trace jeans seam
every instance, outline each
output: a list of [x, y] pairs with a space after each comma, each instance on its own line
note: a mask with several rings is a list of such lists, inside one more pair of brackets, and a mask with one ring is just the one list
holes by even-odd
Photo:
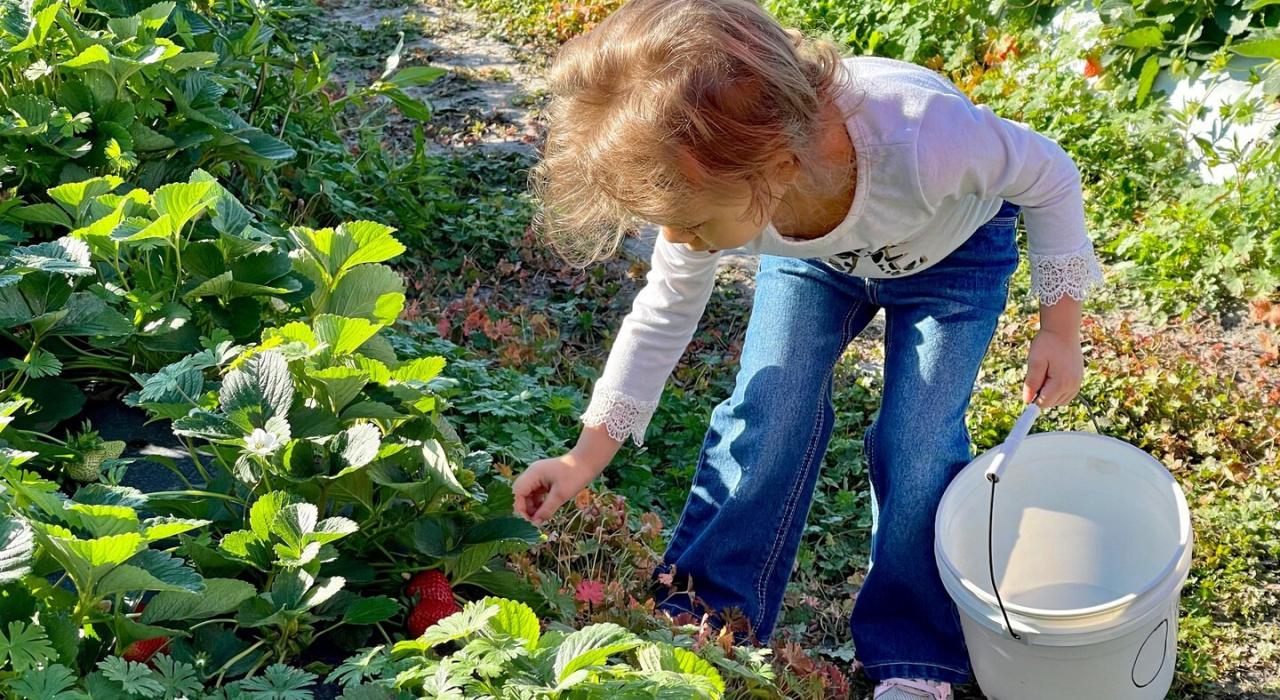
[[[768, 583], [780, 551], [780, 542], [785, 539], [787, 528], [794, 513], [795, 505], [800, 495], [796, 484], [801, 482], [814, 467], [813, 454], [826, 417], [822, 410], [822, 401], [828, 397], [835, 366], [839, 359], [838, 353], [833, 361], [823, 382], [823, 388], [818, 395], [817, 413], [819, 417], [811, 434], [802, 463], [804, 467], [797, 473], [797, 481], [793, 483], [783, 513], [781, 522], [756, 583], [757, 605], [759, 610], [764, 611]], [[849, 330], [853, 318], [863, 305], [863, 301], [855, 299], [841, 326], [841, 352], [851, 339]]]

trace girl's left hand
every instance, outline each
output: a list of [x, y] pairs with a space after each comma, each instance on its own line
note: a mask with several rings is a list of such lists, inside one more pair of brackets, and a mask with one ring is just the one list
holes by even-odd
[[1080, 334], [1040, 328], [1030, 346], [1026, 381], [1024, 385], [1024, 402], [1030, 403], [1038, 391], [1040, 395], [1037, 404], [1043, 408], [1067, 404], [1077, 394], [1081, 386], [1083, 374], [1083, 361]]

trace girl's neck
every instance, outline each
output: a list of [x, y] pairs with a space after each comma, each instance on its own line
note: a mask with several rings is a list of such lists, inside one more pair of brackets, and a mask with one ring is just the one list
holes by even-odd
[[781, 234], [789, 237], [811, 239], [826, 235], [845, 219], [851, 207], [857, 179], [856, 154], [844, 118], [837, 105], [829, 102], [823, 111], [823, 128], [819, 137], [817, 151], [819, 161], [816, 174], [802, 175], [784, 194], [772, 220], [773, 225]]

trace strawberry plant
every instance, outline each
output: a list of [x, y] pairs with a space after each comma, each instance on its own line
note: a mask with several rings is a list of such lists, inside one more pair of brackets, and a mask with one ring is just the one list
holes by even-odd
[[[0, 27], [0, 44], [7, 52], [0, 64], [0, 80], [15, 87], [0, 99], [4, 115], [0, 120], [0, 179], [30, 195], [63, 180], [83, 179], [87, 175], [127, 175], [147, 188], [185, 177], [202, 162], [236, 162], [255, 167], [269, 167], [294, 157], [294, 150], [275, 137], [251, 125], [226, 106], [235, 100], [225, 87], [202, 70], [229, 59], [261, 53], [271, 36], [259, 33], [257, 41], [221, 45], [223, 52], [214, 51], [214, 41], [196, 41], [196, 34], [209, 34], [213, 27], [190, 10], [168, 1], [134, 9], [115, 3], [44, 1], [11, 5]], [[187, 28], [176, 35], [166, 27]]]
[[[518, 692], [535, 695], [564, 693], [566, 697], [589, 697], [585, 693], [668, 692], [691, 698], [720, 698], [726, 685], [718, 669], [691, 651], [664, 641], [649, 641], [612, 623], [599, 623], [567, 634], [559, 631], [542, 632], [533, 610], [519, 602], [488, 598], [468, 604], [463, 610], [442, 620], [418, 638], [397, 643], [391, 650], [393, 657], [412, 659], [412, 664], [396, 676], [396, 686], [427, 696], [451, 693], [457, 697], [502, 696]], [[434, 648], [447, 642], [458, 644], [459, 650], [446, 656], [436, 655]]]

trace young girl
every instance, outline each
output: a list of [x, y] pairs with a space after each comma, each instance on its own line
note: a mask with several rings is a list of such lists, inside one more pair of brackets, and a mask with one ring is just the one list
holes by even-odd
[[1070, 157], [1053, 141], [972, 103], [950, 83], [927, 69], [877, 57], [841, 58], [833, 46], [785, 29], [751, 0], [631, 0], [595, 28], [565, 45], [550, 72], [549, 135], [531, 181], [541, 205], [537, 225], [570, 261], [581, 264], [609, 256], [636, 219], [661, 224], [646, 283], [624, 320], [584, 416], [581, 437], [569, 454], [533, 463], [514, 483], [517, 511], [539, 524], [601, 473], [627, 437], [640, 444], [668, 376], [691, 338], [711, 292], [720, 251], [740, 247], [761, 255], [753, 307], [734, 392], [712, 412], [690, 495], [664, 556], [665, 571], [687, 578], [710, 610], [742, 609], [759, 640], [769, 639], [783, 597], [833, 423], [832, 372], [844, 349], [881, 308], [886, 312], [884, 390], [881, 410], [865, 437], [873, 510], [870, 563], [850, 618], [857, 653], [881, 700], [950, 697], [950, 684], [969, 680], [970, 666], [956, 608], [941, 584], [933, 554], [934, 516], [945, 487], [972, 456], [964, 417], [979, 367], [1006, 302], [1010, 276], [1019, 262], [1014, 233], [1020, 211], [1027, 231], [1033, 288], [1041, 300], [1040, 328], [1030, 347], [1023, 399], [1049, 407], [1070, 401], [1081, 383], [1080, 307], [1086, 291], [1102, 277], [1085, 230], [1079, 174]]

